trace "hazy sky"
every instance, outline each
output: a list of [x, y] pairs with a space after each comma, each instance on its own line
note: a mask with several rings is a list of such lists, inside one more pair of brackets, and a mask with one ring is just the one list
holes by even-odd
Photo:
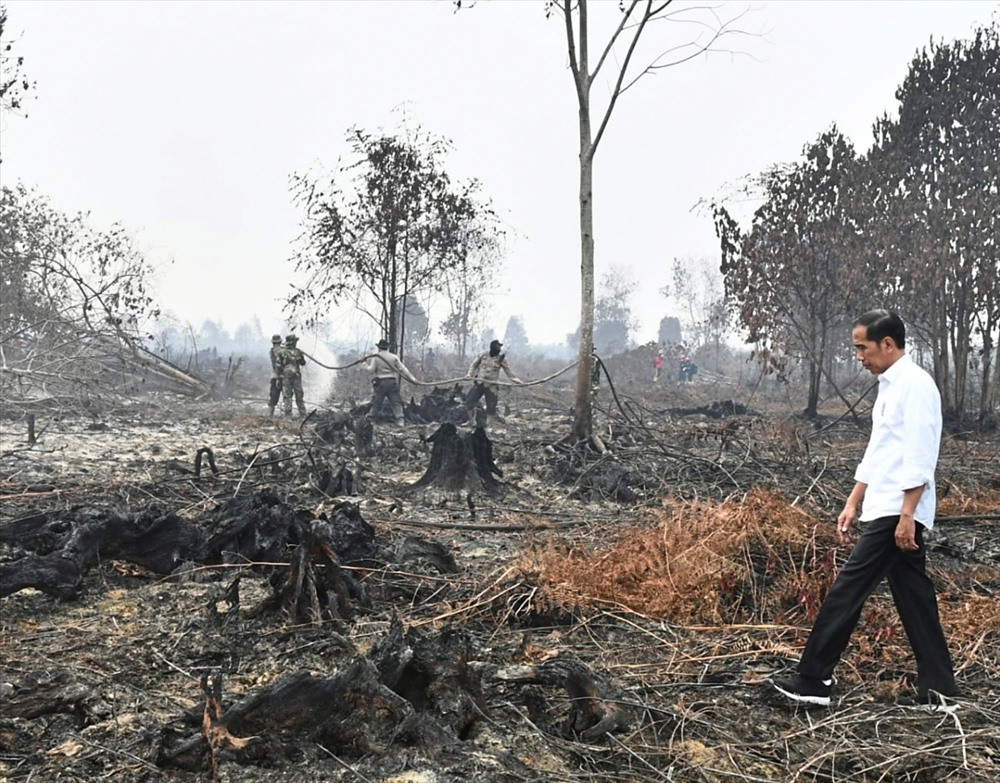
[[[346, 151], [347, 128], [395, 128], [400, 107], [426, 130], [454, 141], [447, 165], [455, 178], [477, 178], [514, 235], [489, 322], [501, 335], [509, 315], [522, 314], [530, 342], [558, 342], [577, 325], [579, 306], [577, 109], [560, 20], [545, 18], [542, 0], [495, 0], [455, 14], [451, 2], [412, 0], [317, 2], [71, 2], [8, 0], [8, 24], [38, 96], [27, 103], [28, 118], [6, 117], [2, 127], [2, 180], [35, 186], [65, 212], [90, 211], [98, 228], [117, 220], [133, 232], [158, 269], [158, 291], [165, 308], [197, 325], [211, 317], [231, 328], [257, 314], [266, 333], [282, 328], [281, 302], [293, 277], [289, 256], [300, 218], [287, 193], [290, 173], [333, 166]], [[996, 14], [997, 2], [782, 1], [719, 4], [722, 17], [749, 10], [740, 27], [760, 35], [727, 42], [738, 54], [703, 57], [644, 80], [622, 98], [598, 152], [595, 175], [597, 275], [614, 266], [625, 267], [640, 284], [633, 306], [641, 321], [638, 341], [654, 340], [659, 319], [677, 308], [660, 295], [674, 257], [717, 258], [717, 245], [709, 216], [691, 211], [699, 199], [724, 194], [728, 184], [777, 162], [795, 159], [806, 145], [833, 122], [863, 150], [869, 145], [873, 120], [894, 105], [894, 95], [916, 50], [934, 38], [961, 38]], [[698, 28], [673, 23], [648, 32], [649, 53], [689, 40]], [[355, 315], [335, 313], [335, 333], [344, 338], [371, 327]], [[613, 15], [617, 1], [601, 9]]]

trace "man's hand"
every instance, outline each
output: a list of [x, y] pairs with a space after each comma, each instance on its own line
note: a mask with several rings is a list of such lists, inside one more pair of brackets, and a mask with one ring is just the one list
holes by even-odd
[[919, 548], [916, 543], [915, 538], [915, 521], [912, 514], [904, 514], [901, 515], [895, 531], [895, 540], [897, 547], [904, 551], [915, 551]]
[[850, 542], [850, 536], [849, 531], [851, 526], [857, 519], [857, 507], [851, 504], [847, 504], [838, 517], [837, 524], [838, 535], [841, 543], [845, 545]]

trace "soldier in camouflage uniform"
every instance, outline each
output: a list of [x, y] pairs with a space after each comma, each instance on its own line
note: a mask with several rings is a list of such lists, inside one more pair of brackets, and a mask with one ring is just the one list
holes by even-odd
[[297, 337], [290, 333], [285, 340], [285, 344], [280, 350], [278, 355], [279, 367], [283, 385], [282, 390], [284, 405], [284, 416], [292, 416], [292, 401], [293, 395], [300, 415], [304, 416], [306, 412], [301, 379], [301, 366], [305, 365], [305, 358], [302, 353], [297, 347]]
[[282, 340], [281, 336], [276, 334], [272, 336], [271, 341], [272, 344], [269, 353], [272, 371], [270, 380], [269, 397], [269, 416], [273, 416], [277, 404], [281, 395], [282, 389], [282, 381], [279, 363], [279, 356]]
[[498, 340], [493, 340], [490, 344], [489, 351], [479, 355], [471, 365], [467, 375], [473, 379], [473, 386], [466, 399], [466, 408], [471, 419], [480, 398], [485, 396], [487, 415], [493, 416], [502, 421], [497, 412], [499, 382], [499, 374], [502, 369], [513, 383], [520, 385], [522, 381], [513, 375], [505, 356], [501, 351], [502, 343]]

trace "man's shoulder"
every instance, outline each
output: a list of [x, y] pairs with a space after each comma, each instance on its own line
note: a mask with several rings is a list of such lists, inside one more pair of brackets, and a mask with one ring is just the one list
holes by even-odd
[[933, 377], [929, 371], [920, 365], [911, 358], [907, 356], [908, 360], [903, 366], [901, 375], [908, 383], [925, 387], [930, 386], [936, 388], [936, 384]]

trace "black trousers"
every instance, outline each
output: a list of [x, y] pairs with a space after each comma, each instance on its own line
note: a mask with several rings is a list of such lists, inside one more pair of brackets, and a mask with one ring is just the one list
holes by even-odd
[[925, 694], [930, 688], [944, 695], [954, 695], [956, 690], [952, 663], [939, 619], [935, 589], [925, 570], [926, 560], [922, 525], [916, 524], [917, 551], [905, 552], [896, 546], [894, 536], [899, 517], [893, 516], [868, 521], [848, 560], [836, 579], [820, 610], [798, 666], [799, 674], [824, 680], [830, 678], [860, 617], [864, 602], [883, 579], [887, 578], [895, 604], [916, 659], [918, 672], [918, 693]]
[[373, 393], [370, 406], [370, 416], [375, 417], [380, 415], [384, 402], [388, 400], [392, 409], [393, 418], [397, 422], [402, 422], [404, 418], [403, 411], [403, 404], [399, 389], [399, 384], [396, 378], [374, 378], [373, 382]]
[[281, 378], [270, 378], [269, 401], [269, 407], [274, 408], [277, 404], [282, 392], [283, 382]]
[[494, 388], [488, 385], [476, 382], [473, 386], [468, 395], [466, 401], [466, 408], [471, 412], [476, 406], [480, 398], [485, 396], [487, 413], [490, 415], [495, 415], [497, 411], [498, 395]]

